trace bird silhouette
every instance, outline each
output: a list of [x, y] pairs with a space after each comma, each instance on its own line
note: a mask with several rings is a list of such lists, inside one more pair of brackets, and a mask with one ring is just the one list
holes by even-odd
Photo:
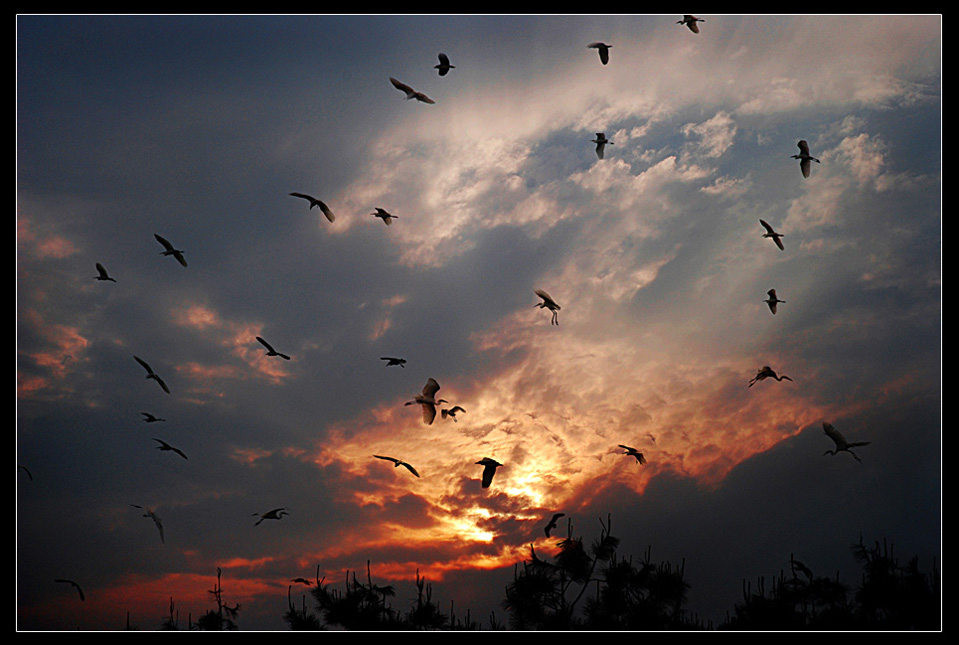
[[277, 356], [286, 360], [291, 360], [290, 356], [278, 352], [266, 341], [257, 335], [256, 340], [259, 341], [267, 350], [266, 356]]
[[325, 215], [329, 222], [333, 222], [335, 220], [335, 216], [331, 209], [322, 201], [309, 195], [297, 192], [293, 192], [289, 195], [307, 200], [310, 204], [309, 208], [311, 211], [313, 207], [319, 207], [320, 211]]
[[438, 70], [439, 76], [444, 76], [448, 73], [450, 69], [454, 69], [456, 66], [451, 65], [448, 57], [445, 53], [438, 53], [439, 64], [433, 67]]
[[105, 281], [110, 281], [117, 282], [114, 278], [110, 277], [105, 269], [102, 264], [96, 262], [96, 268], [98, 272], [98, 276], [94, 276], [96, 280]]
[[381, 360], [387, 361], [386, 367], [398, 365], [405, 368], [406, 359], [393, 357], [381, 357]]
[[302, 577], [299, 577], [291, 579], [291, 582], [295, 583], [299, 583], [303, 584], [307, 586], [312, 586], [312, 582], [309, 580]]
[[559, 326], [558, 319], [558, 312], [561, 308], [549, 295], [548, 293], [541, 289], [537, 289], [533, 292], [540, 297], [543, 301], [542, 303], [538, 303], [533, 306], [549, 309], [552, 313], [551, 324]]
[[148, 423], [161, 422], [165, 422], [166, 420], [162, 418], [159, 418], [147, 412], [140, 412], [145, 417], [144, 421]]
[[624, 449], [624, 455], [632, 456], [642, 465], [646, 463], [646, 459], [642, 453], [636, 449], [626, 445], [620, 444], [619, 443], [619, 447]]
[[596, 134], [596, 139], [592, 140], [592, 142], [596, 143], [596, 154], [599, 159], [604, 159], [604, 149], [606, 144], [614, 145], [614, 142], [610, 141], [606, 138], [605, 133], [600, 132]]
[[376, 207], [373, 216], [382, 219], [387, 226], [391, 225], [392, 219], [398, 219], [398, 217], [392, 214], [381, 208]]
[[824, 433], [832, 439], [836, 446], [834, 450], [827, 450], [823, 455], [835, 455], [842, 451], [849, 452], [855, 458], [858, 463], [862, 461], [850, 448], [868, 445], [872, 442], [868, 441], [856, 442], [848, 442], [841, 433], [830, 424], [824, 421], [822, 422]]
[[165, 543], [163, 526], [160, 517], [151, 508], [139, 506], [140, 505], [131, 504], [131, 506], [145, 511], [143, 517], [148, 517], [152, 519], [158, 530], [161, 539], [161, 543]]
[[153, 370], [147, 363], [138, 357], [134, 356], [135, 360], [142, 365], [148, 374], [146, 378], [149, 379], [155, 380], [166, 393], [170, 394], [170, 389], [166, 384]]
[[775, 288], [768, 290], [767, 294], [769, 297], [765, 302], [767, 303], [770, 310], [773, 314], [777, 314], [777, 307], [778, 303], [785, 303], [785, 301], [778, 299]]
[[466, 410], [460, 406], [457, 405], [452, 408], [448, 409], [441, 409], [441, 415], [444, 419], [448, 417], [453, 419], [454, 422], [457, 421], [456, 416], [457, 412], [465, 412]]
[[785, 236], [778, 233], [766, 222], [760, 218], [760, 224], [765, 228], [767, 232], [762, 236], [765, 238], [771, 238], [779, 248], [780, 250], [784, 250], [784, 246], [781, 238]]
[[551, 537], [551, 532], [557, 525], [558, 519], [566, 515], [563, 513], [554, 513], [544, 529], [544, 533], [547, 538]]
[[786, 375], [780, 376], [769, 366], [763, 366], [749, 382], [749, 387], [752, 387], [756, 383], [767, 378], [773, 378], [778, 381], [788, 380], [792, 381], [793, 379]]
[[795, 579], [797, 570], [802, 573], [808, 578], [809, 582], [813, 582], [813, 574], [810, 568], [802, 562], [795, 559], [791, 555], [789, 560], [792, 570]]
[[85, 601], [85, 596], [81, 588], [75, 581], [67, 579], [55, 579], [55, 582], [62, 583], [66, 583], [71, 585], [78, 591], [79, 597], [81, 601]]
[[684, 24], [694, 33], [698, 34], [700, 31], [698, 27], [697, 22], [705, 22], [705, 20], [700, 19], [692, 15], [684, 15], [682, 20], [677, 22], [676, 24]]
[[482, 486], [484, 489], [490, 486], [497, 468], [503, 465], [502, 464], [488, 457], [486, 457], [475, 463], [478, 465], [483, 465], [484, 467], [482, 478]]
[[169, 241], [157, 234], [154, 235], [157, 241], [166, 249], [160, 254], [166, 256], [173, 256], [183, 267], [187, 267], [187, 263], [181, 250], [176, 249]]
[[435, 399], [436, 392], [440, 389], [440, 385], [433, 378], [429, 378], [420, 395], [416, 395], [414, 399], [405, 403], [406, 406], [417, 404], [421, 405], [424, 423], [428, 425], [432, 424], [436, 415], [436, 406], [442, 403], [449, 402], [444, 399]]
[[17, 469], [18, 467], [18, 471], [23, 470], [26, 474], [27, 475], [29, 480], [33, 482], [33, 479], [32, 474], [29, 469], [22, 465], [18, 464]]
[[392, 457], [376, 455], [373, 455], [375, 458], [392, 462], [394, 463], [394, 467], [402, 466], [409, 470], [411, 473], [417, 477], [420, 477], [419, 473], [416, 470], [412, 465], [406, 462]]
[[806, 178], [810, 177], [811, 161], [821, 163], [819, 159], [812, 157], [809, 153], [809, 148], [806, 140], [800, 140], [797, 144], [801, 153], [790, 158], [799, 159], [800, 161], [800, 166], [803, 177]]
[[179, 449], [172, 446], [166, 442], [162, 440], [157, 438], [153, 438], [153, 440], [158, 442], [162, 445], [156, 447], [158, 450], [165, 451], [170, 451], [174, 452], [179, 455], [185, 459], [188, 457]]
[[258, 516], [261, 518], [253, 525], [258, 526], [263, 520], [269, 519], [280, 520], [284, 516], [289, 514], [286, 508], [276, 508], [263, 514], [255, 513], [251, 515]]
[[415, 90], [411, 87], [401, 82], [394, 78], [390, 77], [390, 81], [395, 88], [405, 93], [407, 100], [414, 99], [429, 104], [433, 104], [436, 102], [423, 93]]
[[613, 46], [602, 42], [594, 42], [586, 46], [589, 48], [593, 48], [598, 50], [599, 57], [603, 65], [608, 64], [609, 60], [609, 49]]

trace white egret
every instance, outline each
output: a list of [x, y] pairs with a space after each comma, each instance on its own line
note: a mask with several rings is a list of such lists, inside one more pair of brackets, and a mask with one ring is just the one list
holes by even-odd
[[822, 422], [824, 433], [832, 439], [836, 446], [835, 450], [829, 450], [824, 452], [824, 456], [828, 454], [835, 455], [842, 451], [849, 452], [859, 463], [861, 460], [850, 448], [868, 445], [872, 442], [868, 441], [854, 442], [848, 442], [843, 435], [827, 422]]
[[544, 300], [544, 301], [533, 306], [549, 309], [552, 313], [551, 324], [559, 326], [558, 319], [558, 312], [561, 308], [549, 295], [548, 293], [541, 289], [537, 289], [533, 292]]
[[773, 314], [777, 314], [777, 303], [785, 303], [785, 301], [778, 299], [775, 288], [768, 290], [767, 294], [769, 297], [765, 302], [767, 303], [769, 308]]
[[187, 263], [181, 250], [175, 248], [169, 241], [157, 234], [154, 235], [157, 240], [166, 249], [160, 254], [166, 256], [173, 256], [183, 267], [187, 267]]
[[435, 399], [436, 392], [440, 389], [440, 385], [433, 378], [429, 378], [420, 395], [415, 395], [414, 399], [405, 403], [406, 406], [417, 404], [421, 405], [424, 423], [428, 425], [432, 424], [436, 415], [436, 407], [441, 403], [447, 403], [446, 399]]
[[760, 220], [760, 224], [765, 228], [767, 232], [762, 236], [765, 238], [771, 238], [779, 248], [780, 250], [784, 250], [784, 246], [781, 238], [785, 236], [776, 232], [768, 223], [761, 219]]
[[624, 449], [624, 455], [632, 456], [642, 465], [646, 463], [646, 459], [642, 453], [636, 449], [626, 445], [620, 444], [619, 443], [619, 447]]
[[147, 363], [138, 357], [134, 356], [135, 360], [143, 366], [148, 373], [146, 378], [149, 379], [155, 380], [166, 393], [170, 394], [170, 389], [166, 384], [152, 369]]
[[433, 67], [438, 70], [439, 76], [445, 76], [449, 71], [451, 69], [455, 68], [455, 66], [451, 65], [448, 56], [444, 53], [438, 53], [439, 64]]
[[291, 514], [284, 508], [276, 508], [263, 514], [255, 513], [251, 515], [255, 516], [259, 516], [260, 518], [255, 524], [254, 526], [258, 526], [263, 520], [269, 519], [280, 520], [283, 516]]
[[392, 214], [381, 208], [377, 207], [376, 206], [375, 211], [372, 215], [381, 219], [387, 226], [391, 225], [392, 219], [398, 219], [398, 217]]
[[412, 465], [406, 462], [392, 457], [376, 455], [372, 455], [376, 458], [383, 460], [389, 461], [394, 463], [394, 468], [397, 467], [402, 466], [409, 470], [411, 473], [417, 477], [420, 477], [419, 473], [416, 470]]
[[406, 359], [394, 357], [381, 357], [381, 360], [387, 361], [386, 367], [399, 365], [401, 367], [405, 368]]
[[335, 216], [331, 209], [322, 201], [309, 195], [297, 192], [293, 192], [289, 195], [310, 201], [310, 211], [314, 207], [318, 207], [328, 220], [329, 222], [333, 222], [335, 220]]
[[145, 511], [144, 517], [148, 517], [152, 519], [158, 530], [161, 539], [161, 543], [165, 543], [163, 526], [160, 517], [151, 508], [139, 506], [140, 505], [130, 504], [134, 507]]
[[390, 81], [395, 88], [406, 93], [406, 100], [414, 99], [429, 104], [433, 104], [436, 102], [423, 93], [415, 90], [411, 87], [401, 82], [394, 78], [390, 77]]
[[756, 383], [767, 378], [773, 378], [778, 381], [788, 380], [793, 381], [789, 376], [784, 375], [780, 376], [769, 366], [763, 366], [757, 373], [755, 377], [749, 381], [749, 387], [752, 387]]
[[684, 24], [694, 33], [698, 34], [700, 31], [698, 27], [697, 22], [705, 22], [705, 20], [700, 19], [692, 15], [684, 15], [682, 20], [677, 22], [676, 24]]
[[811, 162], [821, 163], [819, 159], [812, 157], [809, 153], [809, 148], [806, 140], [800, 140], [797, 145], [801, 153], [790, 158], [799, 159], [800, 161], [800, 167], [804, 178], [808, 178], [810, 174]]
[[117, 282], [114, 278], [110, 277], [105, 269], [102, 264], [96, 262], [96, 268], [98, 272], [98, 276], [94, 276], [96, 280], [105, 281], [110, 281]]
[[267, 350], [266, 356], [277, 356], [286, 360], [291, 360], [290, 356], [278, 352], [266, 341], [262, 338], [256, 335], [256, 340], [260, 342]]
[[614, 143], [606, 138], [605, 133], [600, 132], [596, 134], [596, 139], [592, 140], [592, 142], [596, 143], [596, 153], [599, 159], [603, 160], [604, 156], [604, 149], [606, 144], [614, 145]]
[[478, 465], [483, 465], [484, 469], [482, 477], [482, 488], [488, 488], [491, 484], [492, 480], [497, 468], [503, 465], [502, 464], [488, 457], [486, 457], [475, 463]]
[[602, 42], [594, 42], [586, 46], [589, 48], [593, 48], [598, 50], [599, 56], [602, 63], [604, 65], [608, 64], [609, 58], [609, 49], [613, 46]]
[[153, 440], [159, 442], [161, 445], [156, 448], [162, 451], [172, 451], [179, 455], [185, 459], [188, 459], [186, 455], [179, 449], [158, 438], [153, 438]]

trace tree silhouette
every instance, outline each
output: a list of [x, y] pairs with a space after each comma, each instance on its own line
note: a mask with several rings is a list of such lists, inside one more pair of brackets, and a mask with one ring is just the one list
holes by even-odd
[[208, 591], [216, 600], [217, 606], [216, 610], [211, 609], [200, 617], [196, 623], [197, 628], [203, 631], [236, 631], [238, 627], [235, 621], [237, 614], [241, 607], [239, 604], [230, 607], [224, 603], [222, 595], [223, 591], [221, 581], [221, 570], [218, 566], [217, 571], [217, 580], [213, 589]]
[[347, 571], [345, 591], [341, 592], [322, 584], [321, 579], [312, 592], [327, 624], [338, 625], [347, 630], [376, 630], [397, 629], [401, 626], [395, 611], [386, 604], [386, 598], [395, 596], [395, 589], [390, 585], [381, 586], [373, 584], [369, 560], [367, 566], [367, 580], [365, 584], [359, 581], [354, 573]]

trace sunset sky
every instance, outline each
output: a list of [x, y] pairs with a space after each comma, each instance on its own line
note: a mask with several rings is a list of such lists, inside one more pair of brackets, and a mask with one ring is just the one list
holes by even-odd
[[[860, 572], [849, 545], [884, 539], [926, 571], [941, 565], [942, 455], [942, 16], [705, 16], [696, 35], [671, 16], [17, 16], [17, 465], [17, 500], [17, 620], [19, 629], [89, 629], [158, 628], [174, 599], [182, 627], [210, 608], [217, 566], [241, 629], [283, 629], [290, 578], [321, 576], [340, 589], [347, 571], [372, 569], [375, 582], [396, 585], [395, 609], [413, 605], [416, 573], [426, 576], [441, 607], [485, 621], [491, 610], [505, 623], [504, 590], [532, 542], [541, 556], [555, 553], [556, 533], [594, 540], [609, 517], [623, 555], [684, 564], [691, 612], [719, 624], [742, 596], [742, 580], [779, 575], [793, 555], [818, 573], [858, 585]], [[426, 426], [412, 400], [430, 377], [441, 385], [438, 395], [467, 411]], [[830, 457], [823, 421], [866, 447]], [[805, 179], [794, 156], [802, 138], [819, 161]], [[332, 224], [291, 191], [315, 195], [336, 213]], [[556, 327], [534, 291], [544, 288], [561, 306]], [[162, 255], [157, 233], [184, 251], [188, 267]], [[489, 489], [480, 485], [483, 456], [502, 462]], [[436, 104], [404, 99], [391, 76], [430, 96]], [[793, 379], [747, 384], [764, 364]], [[568, 514], [550, 541], [541, 530], [554, 511]], [[761, 218], [783, 234], [784, 252], [763, 236]], [[415, 465], [420, 478], [372, 455], [394, 456]], [[162, 518], [165, 543], [149, 518], [131, 504], [152, 508]], [[290, 515], [254, 526], [258, 514], [280, 506]], [[172, 392], [149, 380], [134, 355], [148, 362]], [[611, 140], [601, 161], [591, 141], [599, 131]], [[439, 51], [456, 67], [441, 78], [434, 69]], [[371, 214], [378, 206], [398, 217], [389, 228]], [[783, 301], [774, 316], [764, 302], [771, 287]], [[646, 465], [622, 454], [619, 443], [642, 450]], [[293, 360], [266, 356], [259, 335]], [[611, 43], [608, 65], [587, 44]], [[157, 449], [156, 437], [182, 450], [189, 459]], [[386, 367], [383, 356], [405, 357], [405, 367]], [[117, 282], [95, 281], [99, 262]], [[84, 601], [56, 578], [78, 581]], [[166, 420], [148, 425], [142, 411]]]

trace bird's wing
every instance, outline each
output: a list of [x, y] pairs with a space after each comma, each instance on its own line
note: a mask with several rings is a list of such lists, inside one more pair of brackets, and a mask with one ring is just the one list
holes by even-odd
[[158, 376], [154, 374], [153, 376], [156, 381], [164, 391], [168, 394], [170, 394], [170, 390], [166, 383]]
[[273, 347], [266, 341], [261, 337], [257, 336], [256, 340], [266, 347], [270, 352], [274, 352], [275, 351]]
[[636, 450], [635, 449], [629, 446], [623, 444], [619, 444], [619, 447], [624, 448], [622, 449], [626, 450], [631, 452]]
[[833, 427], [831, 423], [823, 422], [823, 429], [825, 434], [838, 444], [842, 444], [846, 443], [845, 439], [842, 434]]
[[322, 201], [318, 201], [319, 206], [321, 210], [328, 220], [329, 222], [333, 222], [335, 220], [335, 216], [331, 209]]
[[800, 165], [802, 174], [805, 178], [809, 178], [810, 174], [811, 163], [809, 159], [802, 159]]
[[315, 200], [312, 196], [305, 194], [297, 192], [293, 192], [289, 195], [309, 200], [311, 203]]
[[435, 406], [427, 403], [422, 403], [421, 405], [423, 416], [423, 420], [426, 425], [431, 425], [435, 419], [436, 414], [436, 410]]
[[100, 263], [96, 263], [96, 268], [101, 277], [106, 277], [108, 275], [104, 267]]
[[149, 374], [153, 374], [153, 371], [151, 367], [144, 361], [138, 357], [134, 356], [135, 360], [144, 367]]
[[82, 590], [79, 585], [75, 582], [71, 580], [65, 579], [55, 579], [55, 582], [66, 583], [72, 585], [78, 592], [81, 601], [85, 601], [85, 596]]
[[419, 473], [416, 470], [413, 466], [408, 463], [402, 461], [398, 463], [408, 469], [411, 473], [417, 477], [420, 477]]
[[772, 227], [766, 222], [764, 220], [760, 219], [759, 221], [762, 226], [766, 229], [768, 233], [772, 234], [774, 231]]
[[160, 244], [164, 246], [166, 250], [170, 251], [174, 250], [173, 245], [167, 240], [161, 236], [155, 233], [155, 237]]
[[188, 459], [184, 452], [177, 448], [172, 448], [172, 450], [185, 459]]
[[775, 301], [768, 301], [767, 303], [769, 308], [773, 314], [777, 314], [777, 302]]
[[778, 235], [773, 238], [776, 244], [780, 250], [784, 250], [784, 245], [780, 237]]
[[184, 267], [188, 267], [186, 259], [185, 258], [181, 252], [174, 252], [173, 255], [176, 260]]
[[150, 515], [154, 522], [158, 530], [159, 534], [161, 538], [161, 543], [165, 543], [164, 530], [160, 518], [156, 514], [152, 513]]
[[695, 33], [699, 34], [699, 29], [697, 24], [695, 20], [690, 20], [692, 21], [687, 22], [687, 25], [692, 32]]
[[449, 412], [453, 414], [457, 413], [458, 412], [465, 412], [466, 410], [460, 406], [454, 406]]
[[428, 397], [433, 398], [438, 390], [440, 389], [440, 386], [436, 380], [431, 377], [428, 380], [422, 391], [423, 395]]
[[403, 83], [392, 77], [390, 77], [390, 81], [395, 88], [404, 92], [411, 95], [414, 91], [411, 87]]
[[389, 461], [396, 463], [398, 463], [398, 460], [394, 458], [386, 456], [374, 455], [372, 455], [376, 458]]
[[444, 53], [438, 53], [438, 58], [440, 62], [443, 66], [449, 66], [450, 61], [449, 60], [448, 56]]
[[556, 304], [548, 293], [541, 289], [534, 290], [535, 294], [544, 300], [546, 304], [550, 304], [554, 305]]

